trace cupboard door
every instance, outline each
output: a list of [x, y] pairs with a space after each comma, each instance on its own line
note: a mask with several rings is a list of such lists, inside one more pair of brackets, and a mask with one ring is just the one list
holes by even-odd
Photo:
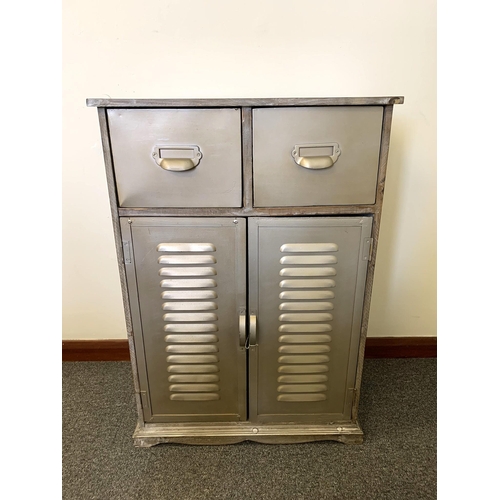
[[250, 419], [261, 422], [322, 422], [350, 420], [358, 350], [366, 273], [369, 256], [372, 217], [302, 218], [249, 218], [249, 277], [250, 355], [249, 361]]
[[140, 218], [121, 218], [127, 279], [131, 305], [139, 374], [146, 422], [225, 421], [246, 420], [246, 364], [244, 320], [246, 301], [246, 219], [220, 218]]

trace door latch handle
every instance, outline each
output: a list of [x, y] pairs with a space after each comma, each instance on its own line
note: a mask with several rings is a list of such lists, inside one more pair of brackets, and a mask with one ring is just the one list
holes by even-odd
[[249, 339], [249, 345], [250, 347], [258, 345], [257, 344], [257, 319], [256, 315], [252, 314], [250, 317]]
[[240, 311], [239, 320], [239, 343], [240, 347], [246, 347], [247, 338], [246, 337], [246, 312], [247, 311], [244, 310]]

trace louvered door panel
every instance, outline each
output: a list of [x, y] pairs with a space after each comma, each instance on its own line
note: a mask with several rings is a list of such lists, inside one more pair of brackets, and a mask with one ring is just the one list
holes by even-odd
[[140, 328], [143, 353], [137, 353], [143, 364], [141, 387], [148, 393], [149, 407], [145, 412], [150, 422], [241, 420], [246, 418], [246, 354], [239, 338], [239, 316], [246, 308], [245, 261], [245, 220], [220, 218], [136, 218], [122, 221], [123, 235], [129, 234], [132, 252], [127, 268], [129, 280], [136, 282], [137, 302], [140, 319], [134, 326]]
[[250, 416], [257, 421], [300, 421], [321, 422], [349, 420], [355, 376], [364, 289], [371, 229], [372, 217], [300, 218], [255, 218], [249, 220], [249, 267], [250, 313], [256, 317], [256, 346], [250, 346], [250, 393], [254, 395], [250, 402]]

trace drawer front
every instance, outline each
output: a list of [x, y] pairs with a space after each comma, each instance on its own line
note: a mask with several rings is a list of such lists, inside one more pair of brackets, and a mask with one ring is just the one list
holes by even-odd
[[242, 195], [241, 162], [241, 115], [239, 109], [108, 109], [109, 130], [119, 204], [123, 207], [240, 207]]
[[375, 204], [383, 112], [383, 106], [262, 108], [253, 110], [253, 142], [254, 202], [256, 207]]

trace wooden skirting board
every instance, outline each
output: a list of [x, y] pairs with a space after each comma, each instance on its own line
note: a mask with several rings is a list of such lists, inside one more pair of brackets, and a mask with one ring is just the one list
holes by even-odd
[[[366, 343], [365, 358], [437, 358], [437, 337], [368, 337]], [[127, 340], [62, 340], [62, 361], [130, 361], [129, 349]]]

